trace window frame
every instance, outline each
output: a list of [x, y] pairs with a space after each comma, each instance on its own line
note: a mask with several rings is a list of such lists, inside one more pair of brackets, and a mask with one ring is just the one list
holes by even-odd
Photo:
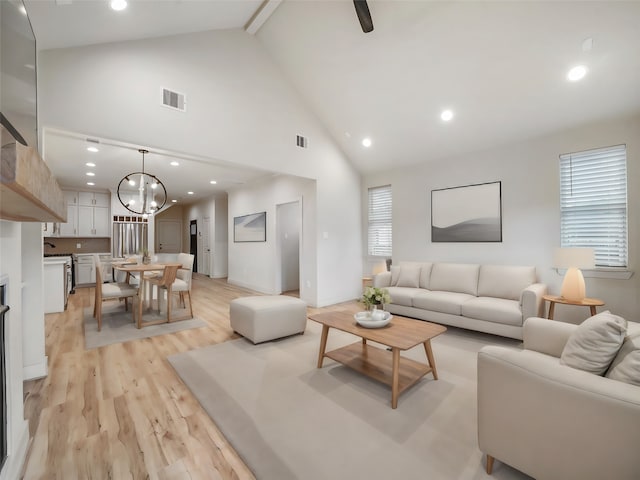
[[606, 270], [625, 271], [629, 265], [628, 164], [626, 144], [617, 145], [568, 153], [559, 156], [560, 247], [589, 247], [595, 250], [596, 270]]
[[[368, 201], [367, 206], [367, 252], [369, 256], [390, 258], [392, 256], [393, 218], [392, 186], [389, 184], [368, 188], [367, 197]], [[382, 232], [383, 240], [372, 244], [372, 240], [376, 236], [376, 232], [371, 229], [376, 228], [378, 238]], [[378, 212], [372, 212], [377, 207], [371, 202], [377, 202], [377, 206]], [[388, 240], [385, 243], [385, 236]]]

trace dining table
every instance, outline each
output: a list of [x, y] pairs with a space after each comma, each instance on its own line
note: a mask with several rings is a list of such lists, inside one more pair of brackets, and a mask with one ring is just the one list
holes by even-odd
[[139, 298], [137, 307], [138, 311], [136, 324], [139, 329], [146, 326], [167, 322], [162, 320], [158, 320], [143, 322], [143, 304], [148, 301], [151, 305], [152, 296], [149, 290], [147, 299], [147, 292], [145, 288], [146, 282], [145, 273], [152, 272], [158, 272], [161, 276], [166, 266], [176, 266], [181, 267], [182, 263], [176, 262], [148, 263], [148, 264], [130, 262], [126, 261], [112, 261], [112, 266], [114, 270], [127, 272], [127, 282], [131, 275], [139, 274], [137, 276], [139, 282], [138, 293]]

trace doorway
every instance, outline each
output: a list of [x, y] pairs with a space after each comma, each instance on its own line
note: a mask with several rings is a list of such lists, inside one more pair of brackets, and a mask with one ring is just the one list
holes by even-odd
[[300, 201], [297, 201], [288, 203], [277, 205], [276, 212], [276, 219], [278, 240], [277, 245], [279, 256], [279, 287], [282, 292], [292, 292], [300, 290], [300, 247], [301, 227], [302, 221], [301, 216]]
[[190, 220], [190, 254], [194, 255], [193, 272], [198, 272], [197, 242], [197, 220]]

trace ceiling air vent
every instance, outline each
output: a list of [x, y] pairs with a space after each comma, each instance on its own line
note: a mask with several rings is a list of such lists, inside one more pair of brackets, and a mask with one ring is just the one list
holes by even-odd
[[167, 107], [181, 111], [186, 111], [186, 98], [185, 94], [180, 93], [164, 88], [162, 90], [162, 105]]
[[307, 148], [307, 138], [299, 135], [297, 135], [297, 139], [296, 142], [297, 146], [303, 148]]

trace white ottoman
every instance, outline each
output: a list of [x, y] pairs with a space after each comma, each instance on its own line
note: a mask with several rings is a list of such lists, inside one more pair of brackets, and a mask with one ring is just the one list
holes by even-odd
[[254, 344], [304, 332], [306, 327], [307, 317], [306, 303], [298, 298], [276, 295], [278, 296], [253, 296], [237, 298], [230, 302], [230, 326], [236, 332], [251, 340]]

